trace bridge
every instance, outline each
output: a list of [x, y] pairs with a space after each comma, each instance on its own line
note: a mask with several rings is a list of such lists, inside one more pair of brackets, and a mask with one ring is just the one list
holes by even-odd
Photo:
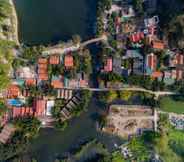
[[64, 47], [64, 48], [57, 46], [54, 47], [42, 52], [43, 55], [47, 56], [55, 54], [64, 54], [69, 52], [73, 52], [79, 50], [81, 48], [83, 48], [88, 45], [94, 43], [102, 41], [107, 41], [107, 37], [105, 34], [100, 37], [91, 39], [84, 42], [69, 46], [70, 47]]

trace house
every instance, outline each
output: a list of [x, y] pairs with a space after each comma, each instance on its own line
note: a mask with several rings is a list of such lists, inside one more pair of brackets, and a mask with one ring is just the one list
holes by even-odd
[[33, 116], [34, 115], [33, 108], [31, 107], [27, 107], [21, 106], [23, 107], [12, 107], [11, 110], [12, 115], [11, 113], [12, 118], [22, 117], [29, 116]]
[[142, 60], [143, 60], [143, 56], [140, 54], [139, 50], [128, 50], [127, 49], [126, 54], [127, 55], [123, 56], [123, 59], [137, 59], [135, 58]]
[[71, 99], [73, 95], [73, 91], [71, 90], [64, 89], [60, 89], [56, 92], [58, 92], [57, 98], [66, 99], [67, 100]]
[[20, 89], [17, 85], [14, 84], [10, 85], [7, 89], [7, 98], [16, 98], [21, 94], [21, 90]]
[[46, 113], [46, 100], [42, 99], [36, 99], [34, 103], [34, 115], [37, 117], [44, 116]]
[[52, 116], [52, 108], [54, 107], [55, 101], [53, 100], [48, 100], [46, 104], [46, 115], [48, 116]]
[[53, 55], [49, 57], [49, 64], [54, 65], [58, 65], [60, 62], [60, 57], [57, 55]]
[[146, 58], [145, 65], [146, 63], [145, 68], [146, 72], [148, 75], [152, 75], [150, 74], [155, 71], [157, 67], [157, 56], [153, 53], [149, 54], [146, 56]]
[[25, 81], [25, 85], [28, 86], [35, 86], [36, 84], [36, 79], [26, 79]]
[[113, 73], [115, 73], [121, 75], [122, 73], [122, 67], [121, 62], [121, 58], [114, 57], [113, 60]]
[[135, 43], [140, 41], [140, 40], [144, 39], [144, 33], [142, 32], [136, 32], [138, 33], [131, 34], [129, 38], [131, 42]]
[[153, 16], [152, 18], [148, 18], [144, 19], [145, 28], [146, 27], [154, 27], [158, 25], [159, 21], [159, 17], [157, 16]]
[[176, 67], [178, 65], [184, 65], [184, 55], [183, 54], [177, 53], [178, 54], [174, 54], [174, 55], [170, 57], [170, 67]]
[[106, 62], [103, 69], [102, 68], [102, 72], [112, 72], [113, 68], [113, 63], [112, 58], [108, 58], [106, 61]]
[[164, 43], [162, 42], [164, 41], [160, 41], [159, 40], [155, 41], [151, 41], [153, 42], [151, 44], [153, 49], [159, 50], [163, 50], [165, 47]]
[[6, 144], [13, 134], [15, 132], [16, 128], [11, 124], [6, 124], [8, 125], [5, 125], [0, 134], [0, 142], [4, 144]]
[[38, 79], [41, 80], [45, 81], [48, 80], [48, 70], [47, 72], [48, 60], [45, 58], [39, 58], [38, 61]]
[[163, 77], [163, 72], [157, 71], [156, 71], [152, 73], [151, 76], [153, 79], [157, 79], [161, 81]]
[[183, 78], [184, 73], [183, 70], [179, 69], [173, 69], [171, 72], [171, 77], [174, 79], [178, 80], [182, 80]]
[[15, 74], [17, 78], [25, 79], [30, 78], [35, 78], [36, 76], [35, 72], [32, 68], [28, 67], [23, 67], [19, 68], [16, 72], [16, 74]]
[[65, 54], [64, 60], [64, 64], [66, 68], [72, 68], [74, 65], [74, 60], [72, 55], [68, 54], [66, 56]]
[[122, 18], [127, 19], [135, 16], [135, 12], [132, 5], [124, 5], [122, 8], [121, 12], [122, 16]]
[[64, 86], [64, 84], [61, 77], [57, 77], [53, 76], [52, 78], [51, 85], [53, 88], [58, 89], [65, 87]]
[[173, 72], [169, 70], [165, 70], [164, 73], [164, 75], [163, 80], [166, 85], [169, 85], [174, 84], [175, 81], [174, 76], [172, 73]]

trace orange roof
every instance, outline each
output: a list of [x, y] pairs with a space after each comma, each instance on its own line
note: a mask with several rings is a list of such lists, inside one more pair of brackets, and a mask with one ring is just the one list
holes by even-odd
[[13, 118], [27, 116], [32, 116], [33, 115], [33, 111], [32, 107], [13, 107], [12, 110], [12, 116]]
[[62, 82], [59, 80], [53, 80], [51, 83], [51, 84], [53, 87], [54, 88], [63, 88], [64, 87], [63, 82]]
[[16, 85], [10, 85], [8, 88], [7, 93], [7, 97], [11, 98], [14, 97], [18, 97], [21, 91], [19, 87]]
[[50, 64], [55, 65], [59, 64], [60, 60], [60, 57], [56, 55], [52, 56], [50, 56], [49, 61]]
[[41, 69], [47, 69], [47, 64], [38, 64], [38, 68]]
[[48, 80], [48, 74], [46, 73], [41, 73], [43, 74], [39, 74], [38, 78], [41, 80]]
[[153, 72], [151, 76], [153, 77], [151, 78], [159, 78], [163, 76], [163, 73], [158, 71], [154, 72]]
[[46, 106], [46, 101], [44, 100], [36, 100], [35, 105], [35, 116], [41, 116], [45, 114]]
[[26, 79], [25, 84], [28, 86], [36, 85], [36, 79]]
[[39, 64], [47, 64], [47, 59], [45, 58], [39, 58], [38, 61]]
[[153, 48], [158, 49], [164, 49], [164, 43], [161, 41], [153, 41], [152, 44]]
[[69, 55], [66, 55], [64, 59], [64, 63], [65, 67], [70, 68], [74, 66], [74, 63], [73, 56]]

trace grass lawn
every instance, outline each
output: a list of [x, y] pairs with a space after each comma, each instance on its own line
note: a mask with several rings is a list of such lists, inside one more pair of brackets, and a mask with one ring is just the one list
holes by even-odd
[[179, 114], [184, 114], [184, 102], [180, 101], [176, 101], [174, 100], [170, 97], [164, 97], [160, 99], [160, 107], [162, 111], [171, 112], [173, 112]]

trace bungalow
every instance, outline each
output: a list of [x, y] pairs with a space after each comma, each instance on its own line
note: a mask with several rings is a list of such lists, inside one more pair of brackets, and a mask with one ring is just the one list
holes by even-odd
[[51, 86], [56, 89], [59, 89], [64, 87], [64, 84], [61, 77], [52, 77]]
[[49, 64], [54, 65], [58, 65], [60, 62], [60, 57], [57, 55], [53, 55], [49, 57]]
[[168, 70], [166, 71], [164, 71], [164, 75], [163, 80], [166, 85], [169, 85], [174, 84], [175, 81], [174, 76], [172, 73], [172, 71]]
[[161, 81], [163, 77], [163, 73], [159, 71], [156, 71], [152, 73], [151, 76], [153, 79], [159, 79]]
[[121, 11], [122, 17], [123, 19], [127, 19], [135, 16], [135, 12], [132, 5], [126, 5], [124, 6], [123, 6]]
[[47, 100], [46, 107], [46, 115], [48, 116], [52, 116], [52, 108], [54, 107], [55, 101], [53, 100], [49, 100], [48, 102]]
[[170, 67], [174, 67], [178, 65], [184, 65], [184, 55], [182, 54], [176, 53], [178, 54], [174, 54], [170, 59]]
[[159, 22], [159, 17], [157, 16], [153, 16], [152, 18], [148, 18], [144, 19], [145, 28], [146, 27], [153, 27], [157, 26], [157, 25]]
[[74, 60], [72, 55], [68, 54], [66, 56], [65, 54], [64, 60], [64, 64], [66, 68], [72, 68], [74, 65]]
[[23, 67], [19, 68], [16, 72], [16, 74], [15, 74], [17, 78], [25, 79], [30, 78], [35, 78], [36, 75], [34, 70], [29, 67]]
[[65, 99], [68, 100], [72, 98], [73, 94], [72, 95], [73, 91], [71, 90], [63, 89], [59, 89], [58, 92], [57, 98]]
[[31, 107], [13, 107], [11, 108], [12, 112], [11, 110], [12, 115], [11, 113], [12, 118], [22, 117], [29, 116], [33, 116], [34, 112], [33, 113], [33, 108]]
[[147, 74], [150, 75], [156, 70], [157, 66], [157, 57], [154, 53], [150, 53], [152, 54], [148, 54], [146, 57], [145, 65], [146, 63], [145, 68]]
[[151, 44], [153, 49], [159, 50], [163, 50], [165, 47], [164, 43], [162, 42], [164, 41], [160, 41], [158, 40], [156, 41], [152, 41]]
[[112, 72], [113, 68], [112, 61], [113, 63], [112, 58], [107, 58], [106, 62], [103, 69], [102, 68], [102, 72]]
[[25, 85], [28, 86], [35, 86], [36, 84], [36, 79], [26, 79], [25, 81]]
[[134, 43], [138, 42], [143, 39], [144, 39], [144, 33], [142, 32], [136, 32], [138, 33], [131, 34], [129, 38], [130, 38], [130, 41]]
[[19, 86], [13, 84], [11, 85], [7, 88], [7, 98], [16, 98], [21, 94], [21, 90], [20, 90]]
[[37, 117], [44, 116], [46, 113], [46, 100], [41, 99], [37, 99], [36, 101], [35, 99], [34, 108], [34, 115]]
[[46, 58], [42, 58], [38, 59], [38, 76], [39, 80], [45, 80], [43, 81], [48, 80], [48, 73], [47, 69], [48, 61]]
[[0, 142], [4, 144], [8, 143], [7, 142], [11, 137], [15, 131], [16, 129], [12, 124], [8, 124], [6, 125], [5, 125], [0, 134]]
[[173, 69], [171, 72], [172, 78], [178, 80], [182, 80], [183, 78], [184, 73], [183, 70], [177, 69]]

